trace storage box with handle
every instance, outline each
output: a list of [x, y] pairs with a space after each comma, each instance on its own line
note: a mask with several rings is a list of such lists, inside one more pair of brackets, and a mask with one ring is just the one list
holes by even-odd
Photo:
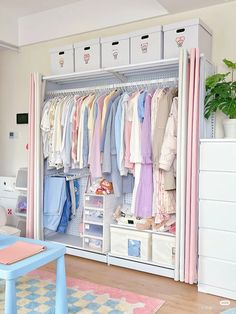
[[176, 241], [175, 236], [171, 235], [152, 234], [152, 261], [160, 265], [165, 267], [174, 268], [175, 262], [175, 255]]
[[150, 233], [126, 228], [122, 228], [122, 226], [118, 226], [112, 225], [110, 229], [111, 233], [111, 254], [139, 260], [147, 261], [151, 261], [151, 235]]
[[68, 74], [74, 72], [74, 49], [73, 45], [68, 45], [66, 46], [61, 47], [57, 48], [54, 48], [50, 50], [51, 58], [51, 74], [53, 75], [64, 74]]
[[129, 35], [128, 34], [124, 35], [116, 36], [103, 38], [101, 39], [102, 49], [102, 66], [103, 68], [110, 67], [114, 67], [118, 66], [127, 65], [130, 63], [130, 44]]
[[208, 60], [211, 60], [212, 46], [212, 33], [206, 25], [199, 19], [192, 19], [194, 20], [185, 21], [177, 23], [166, 25], [163, 26], [164, 36], [164, 59], [179, 57], [179, 48], [184, 48], [189, 50], [192, 48], [199, 48], [201, 53], [203, 53]]
[[99, 69], [101, 66], [101, 55], [100, 40], [99, 38], [91, 40], [74, 44], [75, 50], [75, 72], [79, 72]]
[[142, 30], [135, 32], [130, 35], [131, 39], [130, 46], [131, 44], [131, 62], [132, 64], [136, 64], [146, 62], [159, 60], [163, 58], [163, 37], [162, 26], [159, 26], [155, 27]]

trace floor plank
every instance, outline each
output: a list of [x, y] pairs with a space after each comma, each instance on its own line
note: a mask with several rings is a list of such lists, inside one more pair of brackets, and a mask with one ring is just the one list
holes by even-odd
[[[172, 279], [118, 267], [114, 266], [109, 266], [105, 264], [85, 259], [66, 255], [66, 268], [67, 276], [78, 278], [92, 282], [134, 292], [135, 293], [146, 295], [150, 297], [164, 299], [166, 302], [164, 306], [159, 310], [158, 314], [211, 314], [213, 313], [218, 314], [225, 310], [236, 306], [236, 302], [232, 300], [230, 306], [224, 307], [219, 304], [222, 298], [201, 293], [198, 293], [196, 285], [192, 285], [176, 282]], [[55, 264], [51, 263], [44, 267], [43, 269], [51, 272], [55, 272]]]

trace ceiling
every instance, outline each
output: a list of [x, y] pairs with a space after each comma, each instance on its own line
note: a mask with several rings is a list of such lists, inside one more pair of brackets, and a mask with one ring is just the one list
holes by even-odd
[[38, 1], [34, 0], [0, 0], [0, 9], [5, 8], [3, 9], [9, 10], [13, 10], [15, 14], [19, 17], [24, 16], [43, 11], [55, 8], [69, 4], [80, 1], [78, 0], [42, 0]]
[[236, 1], [234, 0], [158, 0], [159, 3], [171, 14], [187, 11], [193, 10], [201, 8], [215, 5], [224, 3], [229, 2]]
[[[10, 10], [18, 17], [29, 15], [35, 13], [40, 12], [51, 9], [66, 5], [80, 1], [87, 2], [89, 6], [90, 0], [42, 0], [38, 1], [34, 0], [0, 0], [0, 9]], [[234, 0], [155, 0], [160, 4], [171, 14], [186, 11], [218, 4], [226, 2], [233, 1]], [[129, 0], [127, 0], [127, 7], [129, 4]], [[96, 0], [101, 2], [104, 0]], [[119, 2], [116, 3], [119, 5]]]

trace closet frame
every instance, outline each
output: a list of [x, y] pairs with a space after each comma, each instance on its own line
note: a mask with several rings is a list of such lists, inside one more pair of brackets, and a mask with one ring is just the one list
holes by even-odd
[[[91, 71], [74, 73], [62, 75], [42, 76], [44, 98], [46, 99], [47, 95], [51, 96], [59, 94], [70, 94], [70, 93], [94, 91], [102, 88], [106, 89], [110, 89], [118, 87], [124, 87], [152, 84], [157, 83], [164, 84], [168, 82], [178, 82], [179, 78], [179, 67], [180, 65], [178, 58], [162, 60], [157, 61], [111, 68], [107, 68]], [[137, 261], [130, 258], [114, 256], [109, 253], [106, 254], [93, 252], [82, 248], [71, 245], [67, 245], [67, 254], [106, 263], [109, 265], [114, 265], [163, 276], [173, 278], [175, 270], [157, 265], [151, 262]], [[207, 122], [203, 119], [204, 101], [204, 84], [205, 78], [211, 70], [211, 65], [202, 54], [200, 61], [204, 63], [203, 70], [204, 73], [201, 73], [200, 90], [200, 117], [200, 138], [212, 137], [212, 122]], [[43, 187], [42, 181], [44, 176], [43, 171], [43, 167], [41, 167], [41, 182], [38, 184]], [[43, 208], [42, 197], [40, 207]]]

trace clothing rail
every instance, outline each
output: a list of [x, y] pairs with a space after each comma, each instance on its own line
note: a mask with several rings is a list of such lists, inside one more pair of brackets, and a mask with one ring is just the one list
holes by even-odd
[[158, 85], [162, 85], [168, 83], [173, 83], [177, 85], [178, 81], [178, 77], [172, 77], [170, 78], [157, 79], [149, 80], [132, 82], [122, 83], [117, 83], [106, 85], [97, 86], [73, 89], [57, 90], [49, 91], [45, 94], [49, 96], [64, 94], [74, 94], [82, 92], [100, 91], [105, 90], [113, 89], [130, 87], [147, 86], [155, 84]]

